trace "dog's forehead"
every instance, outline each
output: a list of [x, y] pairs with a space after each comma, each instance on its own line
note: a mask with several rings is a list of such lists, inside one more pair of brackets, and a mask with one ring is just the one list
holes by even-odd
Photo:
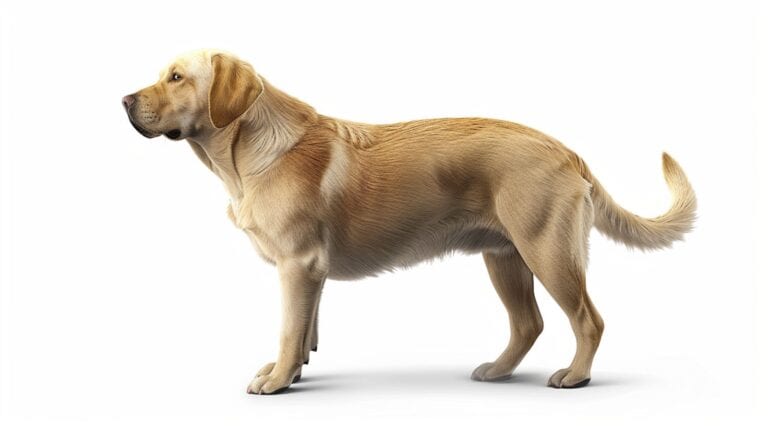
[[198, 77], [207, 75], [210, 73], [212, 52], [208, 50], [200, 50], [183, 54], [177, 57], [167, 66], [161, 71], [161, 77], [170, 73], [175, 69], [182, 69], [185, 75]]

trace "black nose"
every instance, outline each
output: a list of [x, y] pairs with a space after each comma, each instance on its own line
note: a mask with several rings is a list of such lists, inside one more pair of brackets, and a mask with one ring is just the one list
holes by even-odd
[[135, 102], [136, 98], [132, 95], [128, 95], [122, 98], [122, 103], [125, 109], [128, 110]]

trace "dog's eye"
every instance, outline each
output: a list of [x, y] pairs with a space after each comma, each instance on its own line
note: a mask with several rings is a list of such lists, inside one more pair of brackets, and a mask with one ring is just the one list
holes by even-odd
[[171, 81], [178, 81], [182, 79], [182, 77], [181, 75], [177, 73], [173, 73], [171, 77]]

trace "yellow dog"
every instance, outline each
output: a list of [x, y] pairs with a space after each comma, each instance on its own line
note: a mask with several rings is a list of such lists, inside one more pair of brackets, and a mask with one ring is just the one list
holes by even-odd
[[261, 369], [248, 387], [250, 393], [276, 393], [299, 379], [302, 368], [317, 345], [317, 312], [324, 279], [354, 279], [409, 265], [456, 250], [483, 254], [492, 282], [509, 313], [511, 336], [507, 346], [496, 361], [479, 365], [472, 374], [474, 380], [490, 381], [508, 378], [541, 333], [543, 324], [534, 296], [533, 275], [539, 279], [568, 316], [578, 343], [571, 365], [554, 373], [547, 384], [560, 388], [580, 387], [589, 383], [591, 366], [603, 332], [603, 321], [587, 294], [585, 278], [589, 232], [593, 226], [613, 239], [640, 250], [666, 247], [690, 230], [695, 217], [696, 197], [680, 166], [669, 155], [663, 155], [663, 172], [675, 199], [670, 210], [659, 218], [645, 219], [628, 212], [613, 201], [579, 156], [551, 137], [516, 123], [480, 118], [431, 119], [386, 125], [359, 124], [319, 115], [312, 107], [274, 88], [245, 62], [224, 52], [202, 51], [182, 56], [165, 69], [157, 83], [122, 99], [132, 125], [147, 138], [163, 135], [175, 140], [186, 139], [204, 164], [223, 181], [230, 196], [229, 216], [248, 236], [259, 254], [278, 268], [282, 286], [284, 316], [278, 358]]

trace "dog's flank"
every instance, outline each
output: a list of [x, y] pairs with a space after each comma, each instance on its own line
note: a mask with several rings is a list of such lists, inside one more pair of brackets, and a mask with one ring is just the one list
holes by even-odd
[[187, 139], [198, 158], [222, 180], [231, 198], [227, 216], [247, 235], [260, 256], [277, 266], [282, 286], [283, 321], [278, 359], [262, 368], [247, 388], [250, 393], [276, 393], [298, 380], [312, 350], [317, 348], [317, 320], [320, 295], [326, 278], [353, 279], [408, 266], [455, 251], [482, 253], [492, 282], [510, 317], [510, 340], [497, 360], [479, 365], [471, 375], [478, 382], [509, 378], [544, 327], [533, 293], [533, 276], [537, 277], [568, 316], [578, 345], [571, 365], [554, 373], [547, 384], [560, 388], [583, 387], [591, 378], [591, 366], [605, 325], [585, 289], [589, 231], [593, 226], [614, 240], [643, 250], [667, 247], [691, 229], [695, 217], [696, 197], [680, 166], [669, 155], [663, 155], [663, 171], [674, 198], [669, 212], [652, 219], [636, 216], [615, 203], [579, 156], [556, 140], [540, 132], [515, 123], [481, 118], [430, 119], [385, 125], [355, 123], [320, 115], [310, 106], [272, 86], [243, 61], [223, 52], [203, 51], [181, 57], [163, 72], [158, 83], [124, 98], [123, 103], [134, 126], [147, 137], [163, 135]]

